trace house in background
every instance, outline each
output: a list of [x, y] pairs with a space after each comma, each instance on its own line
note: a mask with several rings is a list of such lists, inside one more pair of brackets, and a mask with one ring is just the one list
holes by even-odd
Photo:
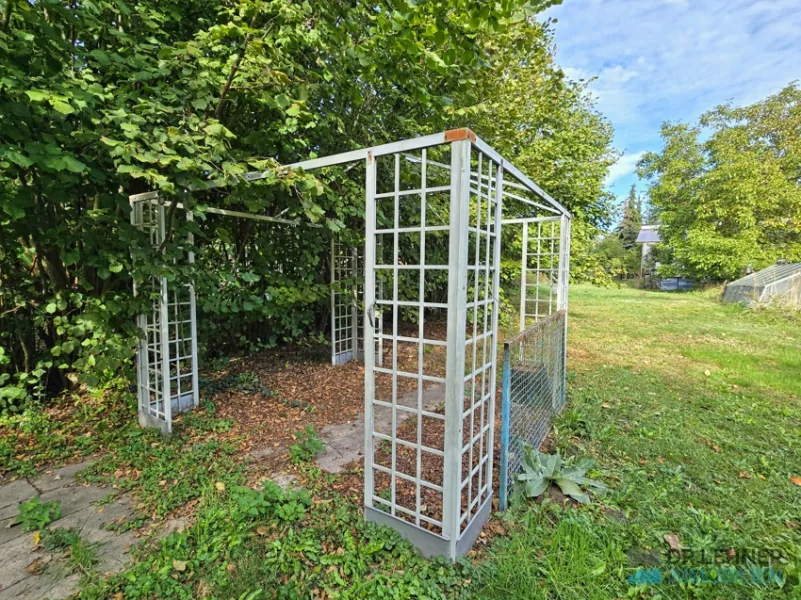
[[640, 276], [642, 277], [646, 271], [646, 266], [649, 262], [652, 251], [652, 247], [662, 241], [659, 232], [659, 225], [643, 225], [640, 230], [635, 243], [642, 245], [641, 262], [641, 269]]

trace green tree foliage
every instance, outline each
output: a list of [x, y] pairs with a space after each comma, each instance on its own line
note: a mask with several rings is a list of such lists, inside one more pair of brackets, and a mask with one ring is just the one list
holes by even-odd
[[642, 207], [641, 200], [636, 192], [636, 186], [632, 185], [628, 195], [624, 203], [622, 219], [617, 229], [617, 233], [622, 242], [623, 246], [627, 251], [636, 248], [636, 240], [642, 225]]
[[581, 281], [605, 282], [609, 279], [591, 248], [600, 230], [609, 226], [612, 196], [604, 189], [608, 167], [616, 161], [616, 155], [611, 146], [613, 132], [610, 123], [595, 110], [585, 82], [570, 81], [554, 60], [553, 36], [549, 24], [520, 18], [487, 43], [490, 68], [474, 84], [470, 94], [454, 106], [455, 122], [467, 122], [506, 157], [535, 179], [540, 186], [566, 205], [575, 217], [572, 232], [571, 270], [573, 279]]
[[798, 183], [801, 169], [801, 90], [795, 83], [780, 92], [753, 105], [740, 108], [725, 105], [703, 115], [697, 126], [665, 123], [662, 128], [663, 147], [660, 152], [647, 154], [640, 163], [639, 174], [650, 181], [649, 198], [661, 227], [660, 234], [671, 252], [674, 263], [665, 267], [704, 280], [724, 280], [739, 277], [748, 266], [759, 269], [780, 259], [801, 260], [801, 188]]
[[597, 241], [594, 250], [605, 270], [609, 276], [617, 278], [627, 278], [639, 274], [641, 255], [638, 247], [627, 249], [622, 238], [617, 231], [606, 234]]
[[[332, 232], [361, 229], [364, 201], [358, 173], [332, 168], [314, 176], [279, 168], [284, 164], [314, 156], [470, 124], [528, 170], [555, 196], [563, 199], [589, 229], [607, 218], [601, 184], [609, 158], [610, 127], [592, 109], [583, 86], [569, 83], [553, 63], [551, 35], [529, 18], [553, 2], [516, 0], [477, 2], [472, 0], [295, 2], [291, 0], [161, 1], [26, 2], [5, 1], [0, 30], [0, 338], [0, 408], [15, 405], [31, 391], [55, 392], [75, 382], [74, 373], [93, 385], [113, 377], [130, 362], [137, 334], [132, 318], [149, 299], [131, 295], [132, 284], [156, 276], [196, 282], [202, 350], [214, 353], [249, 344], [273, 344], [322, 330], [327, 293], [327, 250]], [[157, 189], [168, 204], [168, 239], [157, 249], [130, 225], [128, 195]], [[203, 211], [210, 205], [310, 221], [323, 227], [291, 227], [225, 220]], [[215, 188], [255, 168], [266, 174], [259, 183]], [[176, 260], [191, 248], [197, 255], [196, 269]], [[189, 224], [175, 206], [180, 201], [199, 216]], [[525, 125], [511, 136], [517, 118]]]

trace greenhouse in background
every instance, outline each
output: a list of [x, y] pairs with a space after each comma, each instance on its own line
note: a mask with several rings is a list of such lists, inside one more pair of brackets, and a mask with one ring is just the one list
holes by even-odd
[[763, 304], [776, 304], [801, 308], [801, 263], [776, 264], [732, 282], [726, 286], [722, 298], [725, 303], [740, 303], [748, 305]]

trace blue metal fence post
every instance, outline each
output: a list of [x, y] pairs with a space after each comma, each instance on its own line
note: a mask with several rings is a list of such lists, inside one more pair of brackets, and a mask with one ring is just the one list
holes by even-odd
[[501, 413], [501, 438], [500, 461], [499, 506], [500, 510], [506, 510], [508, 501], [509, 456], [510, 418], [510, 385], [511, 381], [510, 354], [510, 344], [505, 342], [504, 347], [502, 380]]

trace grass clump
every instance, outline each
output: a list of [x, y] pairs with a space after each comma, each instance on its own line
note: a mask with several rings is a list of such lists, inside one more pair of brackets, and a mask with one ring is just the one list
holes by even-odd
[[293, 464], [298, 464], [310, 462], [315, 459], [318, 455], [325, 451], [325, 445], [319, 436], [313, 425], [306, 425], [304, 429], [293, 434], [296, 442], [290, 446], [290, 459]]
[[40, 496], [36, 496], [19, 504], [19, 513], [16, 521], [20, 523], [25, 531], [32, 531], [39, 530], [61, 517], [61, 502], [57, 501], [42, 503]]
[[52, 552], [66, 552], [66, 564], [70, 571], [80, 571], [84, 577], [92, 576], [99, 561], [99, 544], [86, 541], [76, 530], [63, 528], [56, 528], [44, 532], [41, 537], [41, 543], [46, 550]]

